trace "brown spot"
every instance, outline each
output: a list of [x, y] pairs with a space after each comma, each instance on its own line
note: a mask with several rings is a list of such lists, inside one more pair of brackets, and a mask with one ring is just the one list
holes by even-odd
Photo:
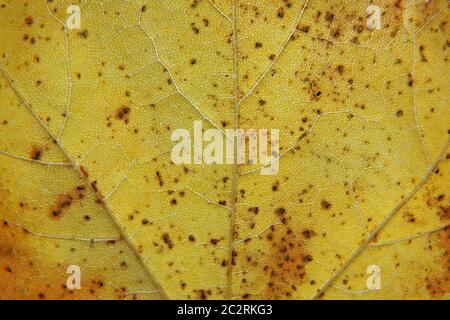
[[32, 16], [27, 16], [24, 20], [25, 25], [30, 26], [34, 23], [34, 20]]
[[322, 209], [327, 210], [329, 210], [332, 206], [330, 202], [326, 200], [321, 200], [321, 205]]
[[259, 210], [259, 208], [257, 207], [251, 207], [247, 210], [250, 212], [254, 213], [255, 215], [258, 214]]
[[76, 34], [80, 37], [85, 39], [88, 38], [89, 33], [88, 30], [84, 30], [79, 32]]
[[414, 83], [414, 80], [412, 74], [408, 74], [408, 86], [412, 87]]
[[85, 177], [89, 177], [89, 174], [83, 166], [80, 166], [80, 170]]
[[275, 209], [275, 213], [276, 215], [281, 217], [282, 216], [285, 214], [286, 210], [284, 208], [280, 207], [280, 208]]
[[317, 234], [312, 230], [306, 229], [302, 231], [302, 234], [305, 239], [309, 239], [315, 236]]
[[124, 121], [125, 124], [128, 124], [129, 122], [131, 111], [130, 107], [126, 106], [121, 106], [123, 107], [118, 108], [115, 113], [116, 119], [123, 121]]
[[97, 185], [97, 181], [93, 181], [91, 184], [92, 189], [96, 192], [98, 192], [99, 191]]
[[34, 160], [40, 160], [42, 157], [43, 152], [43, 148], [39, 147], [33, 147], [30, 153], [30, 158]]
[[297, 26], [297, 30], [302, 31], [300, 32], [308, 33], [310, 29], [310, 26]]
[[169, 248], [170, 249], [172, 249], [174, 245], [168, 233], [164, 233], [162, 236], [162, 238], [165, 243]]

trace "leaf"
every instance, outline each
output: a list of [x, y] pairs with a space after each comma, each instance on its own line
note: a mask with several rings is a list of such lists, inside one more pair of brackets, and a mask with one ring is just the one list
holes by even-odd
[[[450, 116], [448, 100], [448, 5], [446, 1], [378, 1], [382, 22], [380, 31], [367, 26], [367, 1], [260, 1], [62, 1], [0, 1], [0, 219], [0, 298], [24, 299], [53, 298], [236, 299], [387, 298], [395, 299], [444, 298], [448, 293], [449, 177], [448, 172]], [[194, 121], [202, 121], [203, 129], [280, 129], [280, 167], [277, 175], [259, 175], [259, 165], [175, 165], [171, 160], [171, 133], [178, 128], [193, 130]], [[82, 272], [82, 290], [65, 288], [69, 265], [79, 265]], [[381, 290], [366, 290], [367, 266], [381, 267]], [[81, 8], [81, 30], [69, 30], [67, 8], [74, 3]]]

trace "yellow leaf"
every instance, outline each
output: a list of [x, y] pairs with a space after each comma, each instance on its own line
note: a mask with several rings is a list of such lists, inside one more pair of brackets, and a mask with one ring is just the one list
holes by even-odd
[[[448, 1], [366, 1], [280, 0], [64, 1], [0, 0], [0, 298], [27, 299], [137, 298], [150, 299], [297, 299], [328, 298], [434, 299], [448, 296], [449, 156]], [[175, 164], [171, 156], [173, 130], [184, 129], [195, 136], [195, 123], [201, 123], [204, 132], [215, 129], [224, 134], [230, 129], [279, 129], [279, 169], [275, 175], [261, 175], [261, 163], [235, 164]], [[66, 288], [69, 266], [81, 267], [81, 289]], [[381, 288], [368, 288], [369, 270], [380, 270]]]

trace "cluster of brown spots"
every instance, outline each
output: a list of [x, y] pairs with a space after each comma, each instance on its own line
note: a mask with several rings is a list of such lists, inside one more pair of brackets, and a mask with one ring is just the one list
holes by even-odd
[[270, 233], [266, 236], [269, 241], [270, 251], [267, 259], [266, 264], [263, 268], [264, 273], [270, 278], [268, 283], [265, 297], [272, 299], [281, 299], [291, 297], [294, 292], [297, 291], [298, 287], [306, 276], [305, 265], [312, 261], [313, 257], [307, 253], [301, 240], [296, 237], [294, 232], [290, 228], [285, 225], [271, 226]]
[[[103, 280], [99, 280], [93, 279], [90, 282], [89, 286], [89, 290], [88, 290], [91, 295], [95, 295], [97, 291], [98, 290], [104, 288], [105, 284]], [[121, 290], [122, 289], [117, 289], [116, 291], [117, 293], [117, 290]]]
[[200, 289], [198, 290], [194, 290], [194, 298], [198, 300], [207, 300], [209, 295], [211, 295], [211, 290], [206, 290]]
[[27, 34], [24, 34], [23, 36], [23, 40], [25, 41], [29, 41], [30, 44], [33, 45], [36, 43], [36, 38], [31, 36]]
[[443, 271], [440, 275], [436, 276], [432, 275], [426, 277], [425, 280], [427, 289], [433, 299], [441, 299], [447, 295], [450, 290], [450, 226], [447, 226], [446, 228], [437, 234], [439, 240], [438, 245], [442, 250], [442, 259]]
[[317, 101], [319, 100], [322, 93], [319, 89], [318, 81], [309, 77], [307, 77], [301, 80], [307, 85], [303, 89], [309, 94], [311, 102], [312, 101]]
[[40, 160], [42, 157], [43, 151], [44, 151], [42, 147], [38, 147], [34, 146], [31, 150], [30, 154], [30, 158], [34, 160]]
[[163, 233], [162, 236], [162, 238], [164, 242], [168, 247], [170, 249], [172, 249], [174, 245], [171, 239], [169, 234], [167, 233]]
[[403, 215], [404, 218], [409, 222], [414, 223], [416, 220], [415, 216], [411, 213], [409, 212], [405, 212]]
[[433, 197], [427, 200], [427, 205], [431, 208], [437, 208], [437, 213], [442, 221], [449, 221], [450, 219], [450, 201], [449, 197], [445, 194], [440, 194], [438, 195]]
[[200, 30], [196, 27], [195, 23], [191, 23], [191, 28], [194, 34], [199, 34], [200, 32]]
[[116, 119], [123, 121], [124, 121], [125, 124], [128, 124], [130, 119], [131, 110], [130, 107], [126, 106], [121, 106], [123, 107], [118, 108], [115, 113]]
[[[367, 20], [360, 17], [360, 18], [357, 19], [353, 26], [353, 31], [356, 31], [356, 33], [360, 34], [364, 31], [367, 30]], [[367, 19], [371, 18], [369, 17], [371, 16], [367, 16]], [[355, 41], [357, 41], [356, 38]]]
[[78, 186], [73, 189], [69, 192], [65, 194], [58, 195], [54, 205], [50, 209], [50, 216], [53, 218], [58, 219], [70, 208], [74, 201], [80, 200], [84, 198], [84, 193], [86, 188], [83, 186]]

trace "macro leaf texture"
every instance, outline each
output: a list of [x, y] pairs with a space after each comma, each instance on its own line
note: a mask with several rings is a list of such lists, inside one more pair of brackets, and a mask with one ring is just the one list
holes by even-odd
[[[0, 299], [447, 299], [450, 292], [450, 206], [449, 3], [444, 0], [377, 0], [373, 1], [327, 0], [0, 0]], [[193, 132], [194, 121], [201, 121], [204, 129], [279, 129], [279, 171], [274, 175], [260, 175], [258, 164], [174, 164], [171, 158], [173, 129], [184, 128]], [[73, 264], [81, 267], [81, 289], [67, 288], [67, 268]], [[381, 269], [381, 288], [367, 289], [367, 268], [373, 264]], [[381, 23], [379, 30], [367, 26], [369, 5], [379, 7]], [[80, 28], [68, 28], [68, 6], [80, 7]]]

